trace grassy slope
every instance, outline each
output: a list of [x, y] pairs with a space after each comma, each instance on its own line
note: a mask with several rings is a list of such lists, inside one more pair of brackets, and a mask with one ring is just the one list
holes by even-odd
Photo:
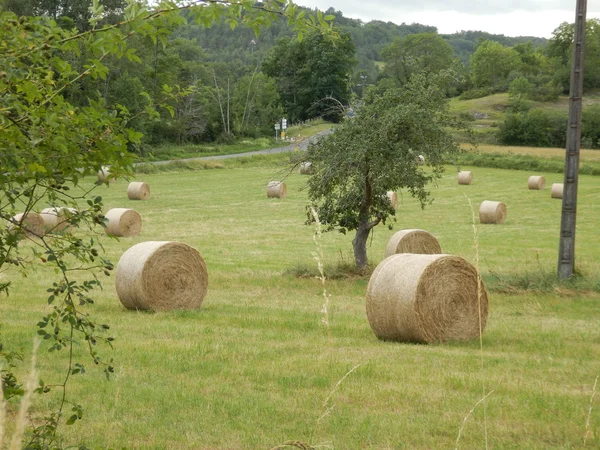
[[[453, 448], [462, 422], [482, 396], [482, 382], [491, 393], [487, 407], [489, 448], [581, 448], [594, 378], [600, 373], [599, 295], [558, 291], [548, 294], [522, 293], [518, 295], [490, 294], [490, 315], [483, 341], [484, 370], [480, 369], [479, 342], [421, 346], [379, 342], [369, 329], [364, 310], [365, 279], [327, 281], [330, 297], [329, 330], [322, 323], [323, 290], [318, 280], [281, 276], [284, 271], [298, 264], [314, 265], [312, 228], [303, 225], [306, 196], [300, 174], [288, 178], [288, 198], [281, 200], [266, 199], [265, 184], [281, 175], [263, 156], [232, 169], [143, 175], [153, 191], [148, 202], [128, 202], [124, 180], [102, 190], [108, 207], [133, 206], [145, 219], [142, 236], [107, 242], [107, 252], [114, 262], [130, 245], [147, 240], [178, 240], [199, 249], [208, 264], [210, 282], [208, 295], [200, 311], [150, 314], [123, 310], [116, 296], [113, 278], [105, 278], [93, 315], [110, 325], [117, 339], [114, 354], [117, 372], [111, 382], [92, 367], [70, 387], [86, 407], [86, 419], [66, 430], [96, 448], [269, 449], [291, 438], [341, 449], [370, 448], [418, 449]], [[550, 199], [549, 191], [527, 191], [527, 173], [476, 168], [472, 186], [458, 186], [451, 171], [433, 188], [434, 206], [422, 210], [406, 195], [398, 212], [399, 228], [423, 227], [436, 235], [445, 251], [474, 260], [473, 233], [469, 197], [476, 208], [482, 199], [502, 200], [508, 204], [508, 222], [501, 226], [478, 226], [480, 263], [484, 275], [554, 272], [561, 202]], [[35, 323], [45, 310], [45, 289], [53, 276], [42, 271], [27, 279], [14, 278], [14, 294], [0, 302], [4, 338], [10, 346], [30, 347]], [[594, 177], [581, 176], [577, 247], [578, 266], [586, 274], [600, 273], [600, 241], [597, 229], [599, 185]], [[351, 237], [329, 233], [321, 241], [327, 264], [351, 260]], [[459, 448], [484, 448], [483, 410], [480, 404], [466, 422]], [[378, 226], [368, 251], [374, 263], [379, 262], [392, 231]], [[597, 401], [590, 422], [589, 447], [599, 446], [600, 415]], [[40, 355], [45, 382], [59, 376], [47, 366], [53, 359]], [[338, 381], [357, 364], [361, 365], [336, 388]], [[554, 174], [546, 174], [548, 182], [556, 181]]]

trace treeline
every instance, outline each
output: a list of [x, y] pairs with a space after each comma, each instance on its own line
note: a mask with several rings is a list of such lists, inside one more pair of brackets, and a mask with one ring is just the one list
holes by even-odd
[[[159, 39], [141, 38], [133, 34], [129, 41], [128, 59], [107, 58], [104, 62], [109, 68], [104, 77], [93, 79], [84, 77], [75, 81], [65, 94], [69, 102], [79, 105], [98, 100], [127, 120], [132, 128], [144, 135], [144, 145], [195, 143], [232, 140], [237, 136], [270, 136], [275, 122], [285, 116], [290, 123], [320, 117], [339, 122], [348, 108], [359, 107], [367, 91], [381, 92], [404, 84], [415, 73], [453, 72], [444, 87], [446, 95], [472, 98], [498, 92], [509, 92], [515, 103], [507, 124], [522, 122], [529, 114], [527, 101], [551, 101], [568, 90], [573, 26], [565, 23], [559, 26], [550, 40], [528, 37], [513, 38], [474, 31], [465, 31], [450, 35], [439, 35], [434, 27], [418, 24], [397, 24], [379, 21], [365, 22], [344, 17], [340, 11], [330, 9], [323, 14], [334, 18], [339, 40], [332, 42], [317, 34], [308, 34], [299, 42], [283, 21], [277, 19], [257, 37], [251, 29], [219, 23], [207, 29], [182, 12], [179, 25], [158, 30]], [[87, 30], [91, 0], [0, 0], [0, 10], [9, 10], [21, 15], [46, 15], [54, 18], [60, 27]], [[587, 22], [585, 89], [600, 87], [600, 28], [596, 19]], [[117, 22], [123, 13], [124, 0], [99, 0], [104, 7], [104, 23]], [[73, 53], [68, 62], [75, 67], [81, 66], [89, 55]]]

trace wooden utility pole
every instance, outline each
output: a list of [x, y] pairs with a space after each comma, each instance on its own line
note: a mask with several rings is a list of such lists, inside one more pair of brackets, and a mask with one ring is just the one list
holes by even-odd
[[570, 89], [569, 116], [563, 190], [563, 196], [560, 237], [558, 265], [558, 277], [563, 280], [570, 277], [574, 274], [577, 200], [578, 177], [579, 171], [579, 158], [581, 139], [581, 128], [584, 64], [584, 47], [586, 23], [587, 0], [577, 0], [574, 39], [573, 59]]

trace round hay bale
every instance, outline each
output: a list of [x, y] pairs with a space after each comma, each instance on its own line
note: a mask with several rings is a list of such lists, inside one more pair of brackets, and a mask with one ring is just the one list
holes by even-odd
[[563, 192], [564, 184], [562, 183], [553, 183], [551, 187], [551, 198], [560, 199], [564, 198], [563, 197]]
[[483, 201], [480, 206], [479, 211], [479, 215], [480, 223], [485, 224], [501, 224], [505, 223], [507, 212], [505, 203], [494, 201]]
[[22, 231], [27, 237], [40, 237], [44, 235], [44, 221], [40, 214], [29, 211], [31, 212], [17, 214], [11, 218], [7, 225], [8, 230], [11, 232], [17, 232]]
[[436, 238], [425, 230], [417, 229], [407, 229], [396, 232], [390, 239], [386, 247], [386, 257], [396, 254], [401, 253], [428, 254], [441, 254], [442, 252], [441, 246]]
[[404, 254], [391, 255], [379, 264], [370, 278], [367, 289], [366, 311], [369, 323], [376, 336], [380, 339], [407, 342], [439, 342], [476, 339], [483, 331], [487, 322], [488, 302], [486, 291], [474, 266], [462, 258], [444, 254], [438, 255]]
[[270, 181], [267, 186], [267, 198], [284, 198], [287, 194], [287, 189], [285, 183], [278, 181]]
[[528, 180], [528, 189], [533, 190], [543, 190], [545, 187], [545, 177], [543, 176], [530, 176]]
[[129, 200], [147, 200], [150, 196], [150, 189], [148, 184], [144, 182], [132, 182], [128, 184], [127, 193]]
[[129, 237], [139, 235], [142, 227], [142, 220], [140, 215], [134, 210], [126, 208], [112, 208], [105, 215], [107, 220], [106, 225], [105, 232], [107, 235], [121, 237]]
[[135, 309], [161, 311], [180, 309], [196, 309], [200, 307], [207, 293], [208, 276], [205, 262], [197, 250], [183, 243], [164, 241], [149, 241], [137, 244], [128, 249], [121, 257], [116, 268], [115, 283], [118, 296], [122, 304], [129, 309]]
[[103, 182], [107, 182], [112, 183], [116, 181], [115, 177], [111, 177], [110, 166], [102, 166], [98, 172], [97, 175], [98, 181]]
[[398, 207], [398, 197], [396, 192], [394, 191], [387, 191], [386, 195], [388, 200], [390, 203], [393, 209], [397, 209]]
[[473, 177], [472, 171], [460, 171], [458, 174], [458, 184], [461, 185], [469, 185], [472, 183]]
[[61, 207], [51, 207], [43, 209], [39, 214], [43, 218], [45, 230], [46, 233], [56, 233], [69, 232], [72, 230], [72, 226], [68, 220], [75, 214], [77, 214], [77, 210], [73, 208]]
[[309, 175], [313, 173], [313, 170], [312, 163], [307, 161], [308, 162], [302, 162], [300, 168], [300, 173], [303, 174]]

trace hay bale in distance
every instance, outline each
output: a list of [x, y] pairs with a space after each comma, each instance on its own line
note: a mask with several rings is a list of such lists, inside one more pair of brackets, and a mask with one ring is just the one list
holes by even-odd
[[267, 186], [267, 198], [284, 198], [287, 194], [287, 189], [285, 183], [278, 181], [270, 181]]
[[398, 197], [396, 192], [394, 191], [387, 191], [386, 195], [389, 202], [393, 209], [397, 209], [398, 207]]
[[417, 165], [424, 165], [425, 163], [425, 157], [423, 155], [419, 154], [417, 157], [416, 162], [417, 160]]
[[129, 237], [139, 235], [142, 227], [142, 220], [140, 215], [134, 210], [126, 208], [112, 208], [105, 215], [107, 220], [106, 225], [105, 232], [107, 235], [121, 237]]
[[442, 252], [441, 246], [436, 238], [425, 230], [417, 229], [407, 229], [396, 232], [390, 239], [386, 247], [385, 256], [388, 257], [395, 254], [402, 253], [429, 254], [441, 254]]
[[533, 190], [543, 190], [545, 187], [545, 177], [543, 176], [530, 176], [528, 180], [528, 189]]
[[186, 244], [167, 241], [147, 241], [135, 245], [128, 249], [121, 257], [116, 268], [115, 281], [116, 291], [121, 302], [127, 309], [135, 309], [161, 311], [180, 309], [196, 309], [200, 307], [207, 293], [208, 279], [206, 264], [199, 252]]
[[494, 201], [486, 201], [488, 200], [482, 202], [479, 209], [479, 213], [480, 223], [485, 224], [501, 224], [505, 223], [507, 212], [505, 203]]
[[128, 184], [127, 193], [129, 200], [147, 200], [150, 196], [150, 189], [148, 184], [144, 182], [132, 182]]
[[68, 220], [75, 214], [77, 214], [77, 210], [73, 208], [61, 207], [51, 207], [43, 209], [40, 213], [40, 215], [43, 219], [46, 233], [58, 233], [69, 232], [72, 230], [72, 226]]
[[116, 181], [116, 180], [112, 175], [110, 170], [110, 166], [102, 166], [98, 172], [97, 175], [98, 181], [103, 182], [107, 182], [112, 183]]
[[472, 171], [460, 171], [458, 174], [458, 184], [461, 185], [469, 185], [472, 183], [473, 177]]
[[302, 162], [300, 166], [300, 174], [302, 174], [309, 175], [313, 173], [313, 170], [312, 163], [308, 161], [304, 162]]
[[563, 197], [563, 193], [564, 185], [563, 183], [553, 183], [551, 187], [551, 198], [560, 199], [564, 198]]
[[45, 234], [44, 221], [41, 215], [30, 211], [31, 212], [15, 214], [7, 224], [8, 231], [15, 232], [21, 231], [28, 237], [40, 237]]
[[449, 255], [428, 255], [403, 253], [390, 256], [379, 264], [370, 278], [367, 289], [366, 310], [369, 323], [376, 336], [380, 339], [405, 342], [439, 342], [477, 339], [487, 323], [488, 303], [486, 291], [474, 266], [462, 258]]

